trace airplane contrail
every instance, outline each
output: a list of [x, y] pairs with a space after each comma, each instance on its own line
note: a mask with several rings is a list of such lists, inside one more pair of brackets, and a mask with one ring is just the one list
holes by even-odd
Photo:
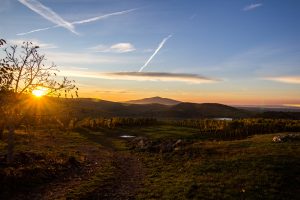
[[164, 45], [168, 39], [172, 37], [172, 35], [168, 35], [168, 36], [164, 38], [155, 51], [146, 62], [140, 69], [139, 72], [142, 72], [145, 67], [147, 67], [147, 66], [150, 62], [160, 50]]
[[132, 12], [136, 10], [137, 10], [137, 8], [133, 8], [135, 9], [131, 9], [117, 12], [107, 14], [100, 16], [95, 17], [84, 20], [76, 21], [75, 21], [70, 24], [80, 24], [87, 23], [103, 19], [113, 16], [125, 14]]
[[[103, 15], [94, 17], [92, 18], [76, 21], [71, 22], [70, 24], [72, 25], [88, 23], [93, 22], [99, 20], [100, 20], [113, 16], [115, 16], [129, 13], [134, 11], [138, 9], [136, 7], [135, 9], [131, 9], [117, 12], [115, 12]], [[37, 29], [27, 32], [21, 33], [16, 34], [18, 35], [24, 35], [36, 32], [47, 30], [49, 29], [61, 27], [61, 25], [57, 25], [49, 27], [38, 29]]]
[[49, 8], [45, 6], [38, 1], [34, 0], [17, 0], [21, 3], [36, 13], [40, 15], [46, 19], [52, 22], [58, 26], [59, 26], [63, 27], [76, 34], [79, 34], [75, 31], [75, 27], [72, 24], [65, 20], [52, 10]]

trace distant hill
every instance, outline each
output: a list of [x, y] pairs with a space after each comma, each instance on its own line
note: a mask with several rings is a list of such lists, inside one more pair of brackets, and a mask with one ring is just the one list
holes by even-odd
[[[101, 117], [148, 117], [170, 119], [180, 119], [223, 118], [264, 118], [287, 119], [300, 119], [300, 112], [292, 112], [262, 111], [248, 110], [216, 103], [178, 103], [175, 105], [165, 105], [157, 103], [145, 104], [137, 104], [114, 102], [96, 99], [86, 98], [76, 98], [72, 99], [56, 98], [47, 98], [44, 105], [40, 111], [44, 115], [55, 115], [59, 114], [66, 115], [71, 115], [80, 119], [88, 117], [94, 118]], [[34, 109], [29, 108], [34, 113]]]
[[60, 99], [59, 101], [64, 105], [63, 108], [67, 108], [71, 113], [79, 118], [90, 117], [147, 117], [175, 119], [176, 118], [186, 119], [191, 118], [237, 118], [248, 117], [252, 116], [252, 112], [236, 108], [221, 104], [211, 103], [205, 103], [201, 104], [193, 103], [178, 103], [175, 105], [165, 105], [156, 103], [146, 104], [135, 104], [115, 102], [93, 99], [77, 98], [79, 99]]
[[265, 111], [267, 112], [260, 113], [256, 115], [257, 118], [261, 118], [276, 119], [290, 119], [299, 120], [300, 118], [300, 112], [291, 112], [275, 111]]
[[180, 101], [174, 100], [173, 99], [158, 97], [158, 96], [156, 97], [146, 98], [137, 100], [133, 100], [125, 102], [125, 103], [134, 104], [154, 104], [171, 105], [175, 105], [181, 103]]
[[259, 113], [268, 112], [300, 112], [300, 107], [289, 106], [279, 105], [272, 105], [270, 106], [234, 106], [234, 107], [246, 110], [257, 112]]
[[229, 106], [221, 104], [215, 103], [203, 103], [199, 104], [195, 103], [180, 103], [180, 104], [173, 106], [168, 110], [167, 115], [171, 117], [182, 118], [236, 118], [247, 117], [251, 115], [251, 113], [247, 111]]

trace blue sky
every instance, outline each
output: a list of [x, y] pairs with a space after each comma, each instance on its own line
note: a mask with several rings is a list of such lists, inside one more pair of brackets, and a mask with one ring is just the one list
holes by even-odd
[[[0, 37], [6, 39], [12, 44], [20, 44], [20, 41], [32, 41], [41, 46], [41, 51], [46, 54], [48, 60], [56, 63], [61, 71], [62, 75], [69, 75], [76, 80], [81, 90], [81, 96], [98, 98], [117, 101], [154, 96], [161, 96], [174, 98], [185, 101], [202, 102], [215, 102], [231, 104], [300, 104], [300, 2], [296, 0], [234, 0], [230, 1], [210, 0], [107, 0], [1, 0], [2, 6], [0, 10]], [[114, 14], [105, 18], [87, 23], [71, 24], [73, 22], [113, 13]], [[19, 34], [37, 29], [50, 27], [56, 25], [60, 27], [23, 35]], [[157, 53], [141, 73], [137, 73], [145, 63], [155, 52]], [[51, 9], [56, 15], [48, 15], [46, 9]], [[38, 7], [39, 3], [45, 6], [46, 10]]]

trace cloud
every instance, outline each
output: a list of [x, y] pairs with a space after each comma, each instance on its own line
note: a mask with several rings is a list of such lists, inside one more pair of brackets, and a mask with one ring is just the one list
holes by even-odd
[[172, 35], [168, 35], [170, 36], [165, 37], [159, 45], [155, 51], [146, 62], [140, 69], [139, 72], [142, 72], [145, 67], [147, 67], [147, 66], [150, 62], [160, 50], [164, 45], [167, 40], [172, 37]]
[[136, 50], [134, 46], [130, 43], [118, 43], [110, 46], [102, 45], [98, 45], [94, 47], [88, 48], [91, 50], [95, 52], [99, 52], [116, 53], [124, 53], [131, 52]]
[[283, 104], [283, 106], [293, 107], [296, 108], [300, 108], [300, 104]]
[[133, 93], [131, 91], [121, 90], [97, 90], [94, 92], [101, 93], [106, 93], [104, 94], [115, 93], [124, 94]]
[[76, 34], [77, 34], [73, 25], [62, 18], [59, 15], [49, 8], [45, 6], [39, 2], [35, 0], [19, 0], [19, 2], [43, 17], [48, 20], [59, 26], [63, 27], [72, 32]]
[[76, 53], [72, 53], [61, 51], [48, 51], [43, 53], [47, 54], [46, 55], [48, 61], [54, 61], [57, 65], [65, 67], [71, 66], [74, 67], [83, 67], [83, 68], [90, 65], [99, 65], [97, 66], [112, 64], [116, 65], [125, 64], [129, 64], [131, 65], [141, 61], [137, 58], [134, 58], [121, 56], [103, 55], [99, 55], [88, 53], [80, 52]]
[[[138, 9], [129, 9], [131, 10], [127, 10], [111, 13], [95, 17], [83, 20], [75, 21], [74, 21], [69, 24], [73, 25], [80, 24], [89, 23], [100, 20], [108, 18], [114, 16], [126, 14], [134, 11]], [[55, 28], [57, 28], [61, 27], [60, 25], [56, 25], [54, 26], [43, 28], [33, 30], [26, 32], [16, 34], [18, 35], [24, 35], [36, 32], [43, 31]]]
[[28, 41], [34, 43], [32, 44], [40, 47], [40, 48], [45, 49], [50, 49], [59, 48], [54, 44], [48, 43], [44, 43], [36, 39], [18, 39], [16, 40], [8, 40], [8, 44], [12, 45], [16, 45], [20, 47], [21, 46], [23, 45], [24, 41]]
[[287, 76], [292, 76], [299, 73], [300, 52], [298, 47], [294, 47], [290, 45], [279, 45], [274, 44], [270, 45], [265, 46], [265, 45], [256, 47], [245, 51], [244, 52], [240, 52], [210, 66], [203, 66], [201, 72], [208, 74], [212, 73], [216, 76], [220, 76], [232, 79], [240, 79], [258, 77], [276, 77], [284, 75]]
[[176, 73], [151, 72], [105, 72], [107, 73], [94, 72], [72, 71], [61, 71], [63, 72], [59, 75], [65, 75], [77, 77], [94, 78], [113, 80], [120, 80], [141, 81], [153, 81], [174, 82], [181, 82], [197, 84], [208, 83], [213, 83], [221, 81], [219, 80], [210, 78], [202, 76], [196, 74]]
[[269, 80], [283, 83], [294, 84], [300, 84], [300, 76], [280, 76], [276, 77], [266, 77], [262, 79]]
[[250, 11], [262, 6], [264, 4], [260, 3], [255, 3], [257, 4], [252, 4], [248, 5], [243, 8], [243, 11]]

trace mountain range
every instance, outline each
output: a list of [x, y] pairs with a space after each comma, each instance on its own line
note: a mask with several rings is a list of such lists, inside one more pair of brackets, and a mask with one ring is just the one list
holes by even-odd
[[[51, 107], [45, 105], [45, 108], [51, 108], [53, 109], [40, 111], [45, 114], [52, 112], [56, 112], [69, 115], [76, 116], [76, 118], [95, 117], [147, 117], [171, 119], [178, 119], [223, 118], [270, 118], [293, 119], [300, 119], [300, 112], [265, 111], [251, 110], [244, 109], [217, 103], [195, 103], [181, 102], [165, 98], [156, 97], [152, 98], [149, 98], [133, 101], [133, 103], [125, 102], [115, 102], [89, 98], [60, 99], [54, 98], [48, 98], [53, 103]], [[57, 104], [60, 108], [53, 105]]]
[[[201, 103], [203, 104], [180, 102], [175, 100], [157, 97], [139, 100], [135, 100], [134, 103], [128, 103], [114, 102], [102, 100], [87, 98], [67, 99], [63, 99], [59, 100], [65, 105], [62, 107], [66, 107], [73, 112], [76, 116], [81, 117], [144, 117], [167, 118], [236, 118], [247, 117], [251, 115], [251, 112], [244, 110], [221, 104], [213, 103]], [[152, 102], [148, 104], [146, 102]]]
[[147, 98], [136, 100], [131, 100], [124, 103], [135, 104], [154, 104], [171, 105], [175, 105], [181, 103], [180, 101], [175, 100], [167, 98], [163, 98], [158, 96], [156, 97]]

